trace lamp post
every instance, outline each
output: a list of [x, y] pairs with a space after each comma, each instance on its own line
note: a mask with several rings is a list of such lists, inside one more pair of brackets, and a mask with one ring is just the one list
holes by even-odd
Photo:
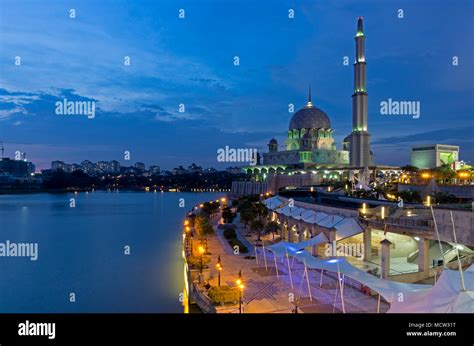
[[245, 287], [243, 284], [241, 270], [239, 270], [238, 278], [236, 281], [237, 286], [239, 290], [239, 314], [243, 313], [242, 312], [242, 294], [243, 290]]
[[216, 267], [218, 271], [218, 287], [222, 286], [221, 285], [221, 272], [223, 269], [221, 262], [220, 256], [219, 254], [218, 259], [216, 265]]
[[201, 245], [198, 250], [199, 250], [200, 256], [200, 272], [202, 275], [203, 271], [203, 255], [205, 251], [204, 247]]

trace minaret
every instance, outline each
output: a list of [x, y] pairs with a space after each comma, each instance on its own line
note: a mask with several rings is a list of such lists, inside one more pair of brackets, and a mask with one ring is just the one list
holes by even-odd
[[355, 37], [356, 45], [356, 61], [354, 65], [354, 93], [352, 96], [352, 132], [350, 138], [350, 166], [355, 167], [366, 167], [372, 165], [370, 146], [370, 135], [368, 132], [368, 95], [366, 89], [366, 66], [364, 48], [364, 44], [365, 38], [363, 30], [363, 21], [360, 16], [358, 20], [357, 32]]
[[309, 83], [309, 87], [308, 100], [306, 107], [308, 108], [309, 107], [313, 107], [312, 101], [311, 88], [311, 83]]

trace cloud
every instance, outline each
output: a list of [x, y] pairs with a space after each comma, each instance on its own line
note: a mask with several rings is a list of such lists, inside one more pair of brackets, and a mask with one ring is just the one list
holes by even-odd
[[406, 143], [423, 142], [437, 143], [449, 141], [460, 142], [470, 142], [474, 141], [474, 126], [468, 126], [470, 125], [464, 127], [452, 128], [436, 130], [418, 133], [402, 136], [395, 136], [376, 139], [372, 144], [376, 145], [381, 143], [381, 145], [386, 144], [390, 145]]

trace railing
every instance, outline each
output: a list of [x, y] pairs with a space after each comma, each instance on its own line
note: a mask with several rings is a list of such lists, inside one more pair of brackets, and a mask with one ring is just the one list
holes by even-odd
[[210, 298], [203, 292], [202, 293], [198, 284], [194, 282], [192, 291], [193, 297], [196, 303], [204, 313], [215, 313], [216, 309]]
[[417, 228], [429, 230], [431, 231], [434, 230], [434, 225], [432, 220], [422, 220], [411, 218], [403, 218], [387, 217], [383, 219], [377, 216], [360, 213], [359, 216], [359, 220], [366, 225], [370, 222], [375, 222], [380, 224], [384, 224], [412, 228]]

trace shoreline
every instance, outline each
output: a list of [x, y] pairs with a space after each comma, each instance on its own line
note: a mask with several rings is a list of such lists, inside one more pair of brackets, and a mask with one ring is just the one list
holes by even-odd
[[132, 192], [155, 193], [184, 193], [182, 192], [191, 193], [224, 193], [227, 191], [218, 191], [211, 189], [199, 189], [199, 191], [193, 191], [193, 189], [182, 189], [184, 190], [177, 189], [151, 190], [147, 190], [146, 187], [142, 187], [138, 188], [130, 188], [112, 189], [102, 188], [60, 189], [36, 189], [32, 190], [30, 189], [26, 190], [14, 189], [16, 190], [4, 189], [0, 189], [0, 196], [7, 195], [25, 195], [42, 194], [40, 193], [49, 194], [62, 194], [86, 192]]

